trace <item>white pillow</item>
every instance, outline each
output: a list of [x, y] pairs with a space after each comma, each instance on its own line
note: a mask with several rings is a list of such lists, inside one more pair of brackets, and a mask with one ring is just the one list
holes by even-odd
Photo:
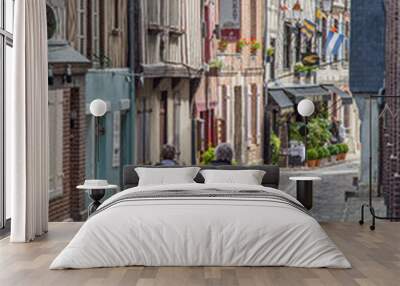
[[199, 173], [201, 173], [205, 180], [205, 184], [216, 183], [229, 183], [238, 184], [257, 185], [261, 185], [263, 178], [265, 174], [265, 171], [257, 170], [203, 170]]
[[137, 173], [139, 178], [138, 186], [158, 185], [175, 184], [195, 183], [194, 179], [201, 168], [195, 167], [171, 168], [153, 168], [139, 167], [134, 169]]

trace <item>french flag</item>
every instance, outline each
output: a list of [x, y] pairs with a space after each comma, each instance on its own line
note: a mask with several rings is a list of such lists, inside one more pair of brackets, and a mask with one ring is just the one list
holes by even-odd
[[338, 55], [339, 50], [344, 41], [345, 37], [343, 34], [332, 32], [334, 31], [330, 31], [327, 38], [326, 47], [326, 54], [329, 55], [329, 54], [334, 55]]

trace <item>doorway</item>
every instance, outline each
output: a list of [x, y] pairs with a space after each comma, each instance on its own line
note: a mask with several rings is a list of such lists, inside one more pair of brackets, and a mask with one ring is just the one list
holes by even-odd
[[242, 153], [242, 125], [243, 127], [242, 118], [243, 120], [242, 111], [242, 87], [237, 85], [234, 89], [234, 115], [235, 113], [234, 122], [234, 142], [235, 160], [239, 163], [241, 163]]

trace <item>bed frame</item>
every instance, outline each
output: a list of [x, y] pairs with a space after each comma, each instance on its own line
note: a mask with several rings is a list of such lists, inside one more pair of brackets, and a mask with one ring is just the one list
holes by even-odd
[[[225, 166], [199, 166], [202, 170], [207, 169], [232, 170], [250, 170], [248, 169], [257, 170], [262, 170], [266, 172], [264, 176], [262, 181], [262, 185], [266, 187], [279, 188], [280, 170], [278, 166], [268, 165], [244, 166], [234, 166], [229, 165]], [[126, 165], [123, 169], [123, 184], [122, 189], [126, 189], [138, 186], [139, 178], [135, 170], [136, 167], [157, 168], [177, 168], [188, 167], [186, 166], [154, 166]], [[204, 179], [200, 173], [193, 179], [198, 183], [204, 183]]]

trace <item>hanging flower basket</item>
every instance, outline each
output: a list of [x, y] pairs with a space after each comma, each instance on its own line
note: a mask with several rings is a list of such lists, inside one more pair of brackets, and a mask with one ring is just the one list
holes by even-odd
[[241, 53], [243, 49], [247, 44], [248, 46], [248, 42], [244, 39], [240, 39], [240, 40], [236, 42], [236, 51], [237, 53]]
[[220, 40], [218, 43], [218, 50], [221, 52], [225, 52], [228, 46], [228, 42], [224, 40]]
[[254, 39], [253, 38], [250, 42], [250, 51], [252, 55], [256, 55], [258, 50], [262, 49], [261, 48], [261, 43]]

